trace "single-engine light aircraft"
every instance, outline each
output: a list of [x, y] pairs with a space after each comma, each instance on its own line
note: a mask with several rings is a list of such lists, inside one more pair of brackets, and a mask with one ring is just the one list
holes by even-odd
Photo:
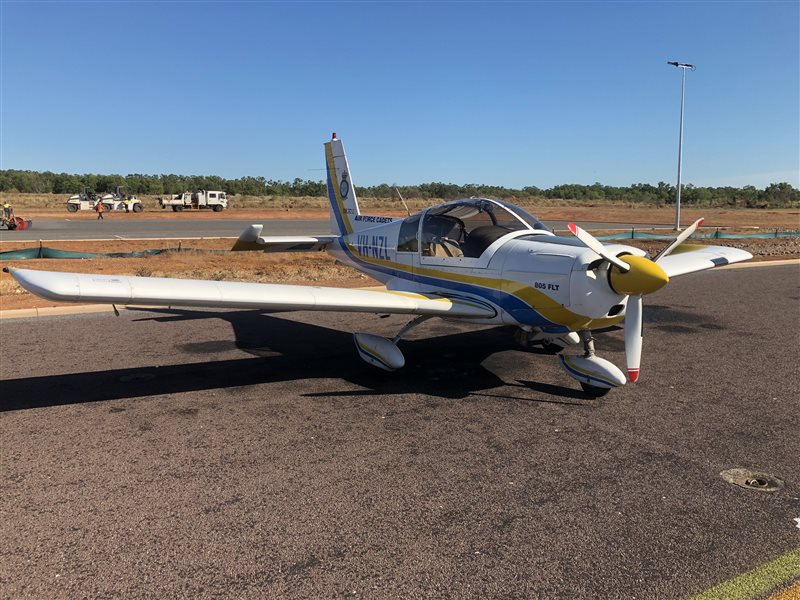
[[[263, 225], [249, 225], [236, 242], [232, 250], [278, 252], [325, 250], [342, 262], [385, 284], [385, 289], [343, 289], [320, 287], [85, 274], [9, 269], [15, 279], [30, 292], [55, 301], [200, 307], [388, 313], [416, 315], [392, 340], [365, 332], [353, 334], [359, 356], [370, 365], [389, 371], [402, 368], [406, 361], [397, 344], [411, 329], [433, 316], [476, 324], [512, 325], [525, 346], [537, 345], [556, 353], [573, 344], [582, 344], [582, 354], [559, 354], [562, 367], [591, 396], [600, 396], [614, 388], [639, 379], [642, 344], [642, 298], [666, 286], [670, 278], [752, 258], [748, 252], [730, 247], [680, 245], [702, 224], [702, 218], [683, 231], [653, 259], [640, 249], [620, 244], [605, 245], [575, 224], [568, 224], [574, 237], [558, 237], [531, 214], [507, 202], [485, 198], [468, 198], [449, 201], [404, 218], [362, 215], [342, 142], [334, 136], [324, 144], [332, 234], [315, 236], [262, 236]], [[627, 376], [614, 364], [596, 355], [592, 331], [623, 322]]]

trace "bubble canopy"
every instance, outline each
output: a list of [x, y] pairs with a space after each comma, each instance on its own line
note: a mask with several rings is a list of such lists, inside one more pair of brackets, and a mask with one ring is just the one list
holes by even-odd
[[451, 201], [426, 211], [428, 216], [447, 216], [466, 221], [479, 217], [490, 220], [493, 225], [504, 227], [513, 231], [527, 229], [542, 231], [550, 231], [547, 227], [535, 217], [523, 209], [512, 204], [503, 201], [483, 198], [465, 198]]

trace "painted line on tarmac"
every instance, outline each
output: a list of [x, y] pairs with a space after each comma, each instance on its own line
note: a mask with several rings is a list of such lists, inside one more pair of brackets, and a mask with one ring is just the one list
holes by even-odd
[[[113, 307], [108, 304], [93, 304], [87, 305], [62, 306], [5, 310], [0, 310], [0, 319], [39, 317], [75, 314], [113, 312]], [[729, 269], [794, 265], [800, 266], [800, 259], [786, 259], [788, 260], [764, 261], [741, 263], [720, 267], [715, 270]], [[127, 305], [120, 305], [120, 307], [128, 309], [145, 308], [163, 308], [163, 306]], [[358, 289], [383, 289], [382, 286], [372, 286]]]
[[[800, 582], [793, 581], [800, 578], [800, 547], [755, 568], [748, 572], [721, 583], [702, 593], [693, 596], [688, 600], [753, 600], [781, 587], [785, 587], [769, 598], [769, 600], [781, 600], [799, 597], [792, 592], [800, 591]], [[785, 588], [788, 583], [790, 587]]]
[[789, 587], [770, 596], [767, 600], [797, 600], [800, 596], [800, 581], [799, 581]]

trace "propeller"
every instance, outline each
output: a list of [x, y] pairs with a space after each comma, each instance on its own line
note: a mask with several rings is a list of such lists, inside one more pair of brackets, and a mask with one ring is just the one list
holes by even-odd
[[705, 219], [700, 218], [682, 232], [665, 248], [654, 257], [653, 261], [657, 263], [670, 254], [696, 231], [698, 227], [702, 225]]
[[624, 330], [624, 339], [625, 345], [626, 365], [630, 381], [634, 383], [638, 380], [641, 357], [643, 334], [643, 327], [642, 316], [643, 300], [641, 295], [635, 295], [629, 297], [626, 310]]
[[568, 223], [568, 228], [581, 242], [600, 256], [619, 268], [623, 272], [629, 271], [630, 266], [614, 255], [608, 252], [604, 245], [597, 239], [574, 223]]
[[669, 277], [657, 263], [672, 252], [698, 229], [704, 219], [699, 219], [678, 236], [652, 260], [647, 258], [629, 255], [618, 257], [609, 252], [607, 248], [593, 236], [572, 222], [568, 224], [569, 230], [585, 245], [611, 264], [609, 272], [609, 283], [616, 293], [628, 295], [628, 299], [625, 317], [624, 332], [626, 363], [629, 378], [632, 383], [639, 379], [643, 334], [643, 295], [655, 292], [669, 282]]

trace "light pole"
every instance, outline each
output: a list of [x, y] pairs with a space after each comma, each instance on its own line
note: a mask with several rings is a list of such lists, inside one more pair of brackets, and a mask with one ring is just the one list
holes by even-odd
[[667, 61], [667, 64], [674, 66], [682, 70], [681, 100], [680, 123], [678, 162], [678, 173], [677, 180], [676, 203], [675, 230], [680, 232], [680, 205], [681, 189], [682, 159], [683, 127], [684, 109], [684, 100], [685, 78], [686, 70], [689, 69], [693, 71], [696, 67], [694, 65], [683, 63], [679, 63], [676, 61]]

